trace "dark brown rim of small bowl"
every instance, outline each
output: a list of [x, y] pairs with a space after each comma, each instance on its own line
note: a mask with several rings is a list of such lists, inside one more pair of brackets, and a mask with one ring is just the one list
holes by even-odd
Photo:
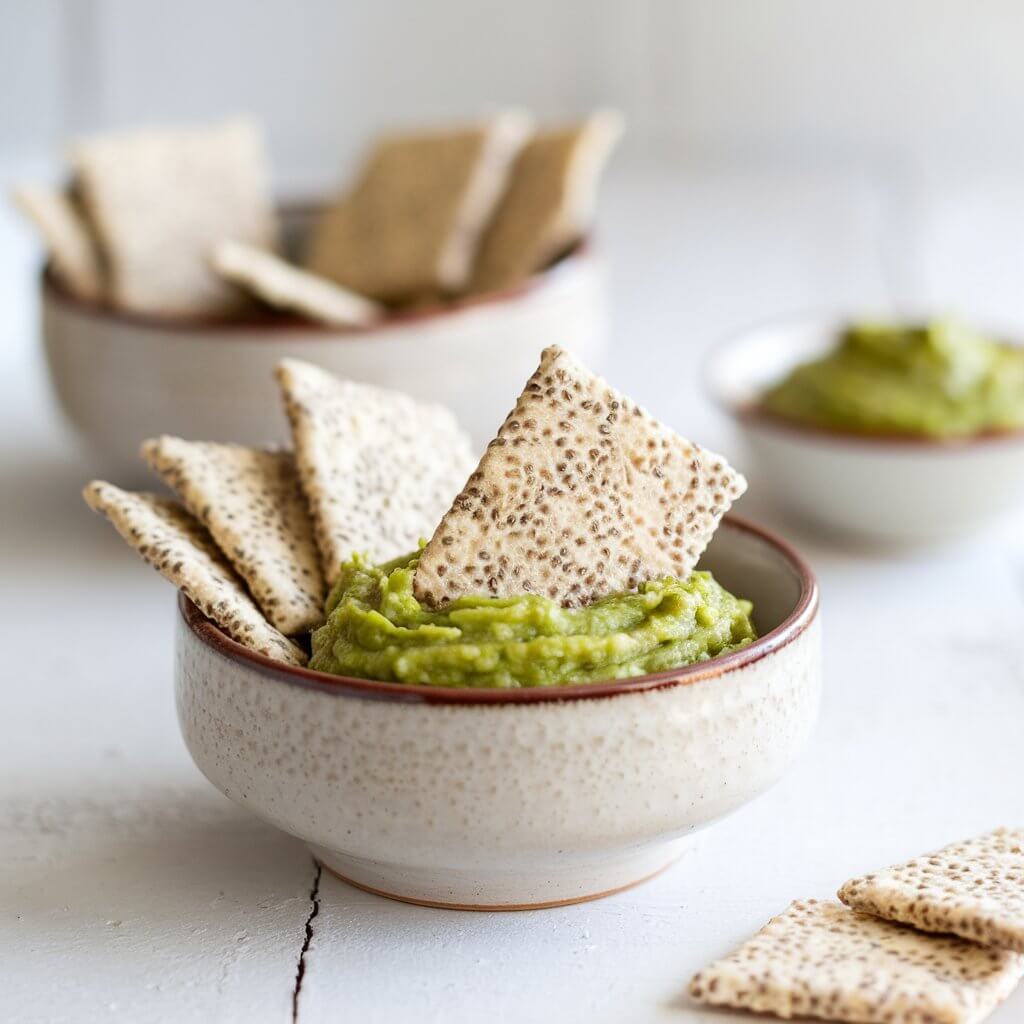
[[722, 525], [756, 537], [780, 552], [801, 583], [800, 596], [794, 608], [782, 623], [746, 647], [708, 661], [664, 672], [609, 682], [581, 683], [565, 686], [510, 689], [459, 688], [377, 681], [334, 675], [286, 665], [252, 651], [229, 638], [183, 594], [179, 595], [179, 610], [184, 623], [201, 642], [225, 658], [274, 681], [320, 691], [334, 696], [446, 705], [516, 704], [603, 698], [711, 680], [750, 665], [782, 649], [802, 634], [816, 618], [819, 604], [817, 581], [807, 563], [790, 545], [771, 532], [740, 517], [727, 516]]
[[[814, 313], [776, 315], [733, 332], [709, 350], [703, 360], [701, 374], [704, 390], [719, 408], [741, 422], [822, 443], [835, 442], [845, 446], [868, 448], [884, 448], [895, 452], [945, 454], [972, 449], [977, 446], [1024, 443], [1024, 427], [1004, 430], [991, 430], [963, 436], [939, 437], [897, 432], [863, 432], [802, 422], [769, 412], [756, 402], [741, 404], [727, 400], [709, 381], [709, 368], [718, 351], [736, 344], [746, 335], [773, 325], [804, 323], [820, 318]], [[844, 317], [821, 314], [820, 319], [843, 321]], [[1006, 341], [1005, 345], [1015, 345], [1019, 343]]]
[[47, 263], [42, 269], [40, 287], [46, 300], [73, 309], [78, 313], [103, 321], [186, 335], [197, 332], [218, 332], [228, 339], [244, 333], [250, 336], [245, 340], [276, 340], [282, 332], [301, 332], [306, 340], [336, 341], [348, 338], [361, 339], [394, 327], [408, 326], [456, 315], [469, 311], [513, 302], [544, 288], [564, 272], [592, 258], [595, 252], [594, 240], [587, 236], [544, 269], [505, 289], [405, 311], [399, 310], [375, 324], [365, 327], [336, 327], [320, 324], [297, 315], [270, 311], [263, 317], [241, 317], [236, 319], [209, 317], [165, 317], [120, 311], [98, 301], [75, 296], [56, 279]]
[[872, 448], [884, 447], [890, 450], [922, 453], [947, 454], [953, 452], [970, 450], [980, 446], [1024, 443], [1024, 428], [984, 431], [962, 436], [937, 437], [896, 432], [858, 432], [837, 427], [821, 426], [790, 419], [768, 411], [756, 404], [727, 407], [728, 411], [740, 421], [787, 434], [792, 434], [825, 443], [834, 441], [844, 445]]

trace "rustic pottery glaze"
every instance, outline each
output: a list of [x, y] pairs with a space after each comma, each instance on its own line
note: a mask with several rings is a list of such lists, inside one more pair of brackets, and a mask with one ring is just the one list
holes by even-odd
[[306, 841], [324, 866], [359, 886], [406, 901], [477, 909], [541, 907], [595, 898], [644, 880], [679, 857], [692, 833], [752, 800], [780, 778], [803, 748], [817, 718], [821, 672], [817, 588], [808, 568], [790, 548], [760, 529], [731, 517], [721, 526], [703, 562], [728, 588], [753, 600], [761, 638], [738, 653], [667, 673], [630, 680], [551, 689], [461, 690], [345, 679], [279, 665], [234, 644], [185, 600], [181, 601], [176, 658], [177, 705], [182, 734], [196, 764], [218, 789], [265, 820]]

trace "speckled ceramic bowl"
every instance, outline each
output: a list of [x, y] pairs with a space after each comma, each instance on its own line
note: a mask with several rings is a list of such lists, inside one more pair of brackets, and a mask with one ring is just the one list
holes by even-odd
[[[288, 433], [271, 369], [284, 356], [310, 361], [340, 376], [398, 390], [449, 406], [481, 448], [490, 438], [497, 411], [512, 408], [521, 382], [534, 371], [541, 348], [555, 340], [590, 365], [599, 365], [605, 347], [607, 323], [604, 265], [595, 247], [588, 242], [517, 287], [502, 292], [400, 314], [366, 329], [331, 328], [281, 314], [238, 320], [170, 319], [126, 314], [71, 296], [47, 273], [40, 278], [42, 329], [52, 389], [70, 427], [110, 474], [127, 483], [142, 478], [138, 440], [166, 433], [192, 438], [254, 444], [287, 440]], [[292, 250], [298, 248], [315, 207], [284, 210]]]
[[862, 435], [794, 423], [758, 411], [762, 394], [797, 364], [827, 353], [852, 318], [832, 315], [775, 319], [742, 331], [713, 350], [705, 368], [705, 380], [714, 398], [736, 421], [750, 454], [745, 461], [753, 486], [773, 493], [794, 515], [825, 530], [890, 545], [939, 542], [963, 536], [1020, 507], [1024, 499], [1024, 431], [947, 440], [886, 435]]
[[548, 689], [494, 690], [451, 689], [367, 681], [284, 667], [231, 642], [187, 601], [181, 601], [176, 663], [177, 705], [182, 734], [196, 764], [218, 789], [265, 820], [306, 841], [325, 867], [362, 888], [411, 902], [476, 909], [518, 909], [571, 903], [609, 894], [649, 877], [679, 857], [691, 833], [750, 801], [782, 776], [804, 745], [816, 721], [820, 683], [820, 634], [816, 583], [804, 562], [780, 540], [741, 520], [726, 519], [702, 561], [726, 587], [753, 600], [760, 639], [742, 650], [705, 663], [632, 680]]

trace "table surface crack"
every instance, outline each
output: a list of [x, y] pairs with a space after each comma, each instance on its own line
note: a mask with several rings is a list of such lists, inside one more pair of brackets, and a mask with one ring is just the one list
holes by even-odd
[[299, 1017], [299, 1003], [306, 967], [306, 957], [311, 945], [313, 934], [313, 923], [320, 910], [320, 898], [319, 891], [322, 873], [322, 868], [319, 862], [314, 861], [315, 870], [309, 895], [310, 909], [305, 923], [303, 941], [297, 963], [295, 979], [292, 996], [292, 1024], [297, 1024]]

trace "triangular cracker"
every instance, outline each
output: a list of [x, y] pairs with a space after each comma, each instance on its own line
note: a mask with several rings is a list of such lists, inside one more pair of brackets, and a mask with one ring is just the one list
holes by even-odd
[[623, 131], [622, 117], [613, 111], [598, 111], [582, 123], [569, 128], [538, 133], [521, 151], [511, 172], [508, 188], [481, 240], [468, 290], [473, 293], [499, 290], [515, 284], [540, 269], [588, 232], [592, 218], [599, 180], [610, 155]]
[[934, 937], [846, 909], [836, 902], [809, 900], [795, 903], [730, 955], [699, 972], [690, 983], [690, 996], [704, 1003], [772, 1014], [788, 1019], [796, 1016], [871, 1024], [977, 1024], [1011, 992], [1024, 972], [1024, 958], [1011, 952], [988, 949], [954, 937]]
[[256, 298], [276, 308], [293, 311], [328, 326], [365, 327], [380, 319], [384, 311], [380, 305], [340, 286], [325, 278], [301, 269], [269, 251], [234, 241], [223, 241], [214, 248], [211, 261], [214, 270], [224, 278], [243, 288]]
[[308, 261], [308, 269], [360, 294], [385, 301], [406, 301], [435, 290], [456, 291], [466, 285], [476, 254], [479, 238], [504, 189], [509, 168], [530, 131], [530, 118], [522, 111], [506, 111], [479, 125], [461, 129], [388, 137], [377, 142], [352, 190], [324, 214], [313, 231]]
[[154, 129], [85, 139], [72, 146], [71, 157], [84, 205], [102, 246], [110, 277], [110, 299], [117, 308], [161, 315], [205, 315], [231, 313], [244, 303], [240, 293], [211, 270], [208, 260], [212, 245], [227, 238], [267, 248], [275, 246], [277, 231], [262, 136], [254, 122], [237, 118], [215, 126], [172, 129]]
[[207, 532], [197, 520], [175, 501], [152, 494], [126, 492], [106, 482], [92, 481], [82, 493], [90, 507], [106, 516], [125, 540], [157, 571], [186, 594], [207, 617], [215, 622], [234, 640], [268, 657], [294, 665], [306, 663], [305, 653], [266, 621]]
[[329, 584], [336, 580], [341, 563], [358, 551], [377, 563], [413, 551], [421, 538], [429, 535], [469, 474], [473, 464], [469, 443], [452, 414], [441, 406], [421, 403], [404, 394], [338, 379], [310, 364], [284, 359], [276, 369], [291, 427], [299, 475], [309, 503], [324, 572]]
[[694, 567], [724, 513], [746, 488], [746, 482], [722, 457], [682, 438], [573, 360], [568, 353], [554, 345], [543, 352], [539, 366], [472, 475], [422, 553], [414, 582], [416, 597], [434, 607], [468, 594], [509, 596], [532, 591], [572, 607], [611, 593], [630, 590], [646, 580], [671, 574], [684, 579]]
[[270, 622], [285, 634], [294, 635], [310, 630], [321, 622], [325, 589], [307, 506], [298, 481], [292, 453], [208, 442], [193, 442], [167, 436], [145, 442], [141, 451], [148, 464], [179, 496], [187, 508], [207, 528], [217, 545], [248, 585], [249, 590]]
[[1024, 953], [1024, 830], [999, 829], [980, 837], [957, 843], [916, 859], [846, 882], [837, 895], [842, 901], [857, 910], [914, 926], [925, 931], [955, 934], [982, 944]]
[[104, 289], [102, 262], [89, 224], [71, 193], [64, 189], [34, 184], [15, 187], [12, 194], [16, 204], [36, 226], [44, 241], [53, 273], [72, 294], [81, 298], [94, 300], [102, 297]]

